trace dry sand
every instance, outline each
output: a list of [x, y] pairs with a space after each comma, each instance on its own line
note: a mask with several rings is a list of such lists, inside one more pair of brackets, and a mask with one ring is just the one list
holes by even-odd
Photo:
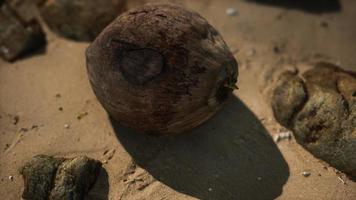
[[[130, 131], [111, 121], [96, 99], [90, 87], [86, 73], [84, 52], [88, 44], [75, 42], [62, 39], [47, 31], [48, 45], [45, 52], [22, 59], [14, 63], [0, 62], [0, 199], [9, 200], [20, 199], [23, 187], [23, 180], [16, 170], [37, 153], [62, 156], [86, 155], [101, 160], [104, 168], [97, 182], [88, 195], [88, 199], [148, 199], [152, 200], [171, 199], [280, 199], [347, 200], [356, 199], [356, 184], [343, 175], [335, 173], [333, 168], [313, 157], [293, 140], [275, 143], [271, 137], [280, 132], [280, 127], [273, 118], [268, 100], [269, 91], [274, 76], [285, 69], [303, 69], [310, 63], [318, 60], [329, 61], [341, 64], [345, 69], [356, 70], [356, 0], [340, 0], [340, 8], [334, 7], [316, 12], [299, 8], [234, 0], [220, 0], [193, 1], [185, 0], [180, 2], [202, 14], [220, 32], [235, 55], [240, 65], [239, 88], [223, 110], [204, 125], [189, 133], [173, 137], [161, 138], [147, 137]], [[237, 16], [227, 16], [225, 12], [228, 7], [236, 8]], [[89, 114], [78, 120], [76, 115], [86, 112]], [[308, 178], [300, 174], [304, 171], [312, 172]], [[130, 6], [142, 3], [130, 0]], [[19, 116], [18, 122], [14, 124], [15, 115]], [[278, 47], [278, 52], [274, 52], [274, 47]]]

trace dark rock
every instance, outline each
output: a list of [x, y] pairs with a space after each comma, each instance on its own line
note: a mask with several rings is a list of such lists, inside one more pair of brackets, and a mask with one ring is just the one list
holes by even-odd
[[288, 126], [295, 112], [304, 104], [307, 97], [303, 80], [295, 74], [291, 72], [286, 72], [280, 76], [275, 89], [272, 101], [272, 106], [275, 118], [284, 126]]
[[272, 105], [275, 117], [278, 122], [294, 131], [295, 137], [297, 141], [315, 156], [322, 159], [339, 170], [349, 174], [351, 177], [356, 178], [356, 97], [356, 76], [351, 72], [345, 71], [330, 63], [318, 63], [314, 68], [308, 71], [303, 74], [304, 81], [296, 75], [292, 75], [287, 73], [281, 75], [273, 94]]
[[53, 0], [51, 1], [47, 1], [41, 8], [41, 15], [51, 29], [58, 34], [65, 37], [81, 41], [93, 41], [97, 35], [113, 20], [122, 12], [126, 9], [126, 0], [75, 0], [77, 1], [69, 0]]
[[42, 155], [38, 155], [40, 156], [35, 156], [32, 160], [25, 164], [25, 165], [21, 170], [20, 168], [20, 173], [23, 175], [24, 179], [25, 188], [22, 195], [22, 198], [32, 200], [47, 200], [54, 182], [54, 179], [58, 166], [62, 163], [63, 159], [59, 159], [48, 156]]
[[101, 162], [82, 156], [69, 159], [61, 158], [56, 158], [49, 156], [41, 155], [35, 157], [21, 168], [20, 171], [24, 178], [25, 188], [22, 197], [27, 200], [79, 200], [83, 199], [86, 194], [95, 181], [100, 170]]
[[17, 4], [11, 4], [12, 0], [9, 4], [5, 3], [1, 6], [0, 11], [0, 56], [4, 58], [5, 60], [12, 61], [19, 57], [39, 48], [45, 44], [45, 37], [43, 32], [38, 21], [33, 17], [36, 15], [31, 12], [25, 12], [27, 7], [22, 4], [22, 6], [17, 6]]
[[98, 161], [90, 159], [84, 156], [80, 156], [72, 159], [68, 159], [61, 164], [58, 169], [56, 175], [54, 187], [51, 192], [49, 199], [58, 200], [79, 200], [83, 199], [85, 195], [89, 190], [92, 185], [95, 181], [100, 169], [101, 164]]
[[21, 21], [26, 23], [30, 23], [34, 20], [35, 20], [38, 15], [38, 11], [35, 0], [6, 0], [6, 2], [9, 7], [14, 13]]

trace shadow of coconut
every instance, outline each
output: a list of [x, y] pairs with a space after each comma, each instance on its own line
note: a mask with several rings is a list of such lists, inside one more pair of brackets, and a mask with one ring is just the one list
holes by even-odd
[[230, 99], [223, 109], [210, 120], [190, 133], [173, 136], [166, 136], [156, 137], [143, 135], [123, 127], [111, 119], [113, 127], [120, 142], [138, 165], [146, 170], [156, 179], [177, 191], [201, 199], [274, 199], [280, 195], [283, 187], [289, 176], [289, 168], [279, 150], [258, 119], [237, 97]]

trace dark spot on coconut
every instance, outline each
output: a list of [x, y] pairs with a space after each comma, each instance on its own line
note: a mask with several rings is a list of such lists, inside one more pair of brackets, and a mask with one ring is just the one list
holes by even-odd
[[151, 80], [162, 72], [164, 65], [164, 59], [162, 55], [156, 51], [151, 49], [138, 49], [136, 50], [132, 50], [124, 51], [119, 61], [120, 70], [127, 81], [135, 85], [141, 85]]

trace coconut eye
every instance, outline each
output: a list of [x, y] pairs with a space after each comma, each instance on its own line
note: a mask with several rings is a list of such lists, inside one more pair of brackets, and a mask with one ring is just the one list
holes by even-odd
[[122, 73], [126, 80], [132, 84], [137, 85], [141, 85], [151, 80], [157, 76], [161, 73], [164, 66], [164, 60], [162, 55], [156, 51], [151, 49], [139, 49], [135, 50], [123, 51], [121, 58], [119, 58], [119, 67]]

